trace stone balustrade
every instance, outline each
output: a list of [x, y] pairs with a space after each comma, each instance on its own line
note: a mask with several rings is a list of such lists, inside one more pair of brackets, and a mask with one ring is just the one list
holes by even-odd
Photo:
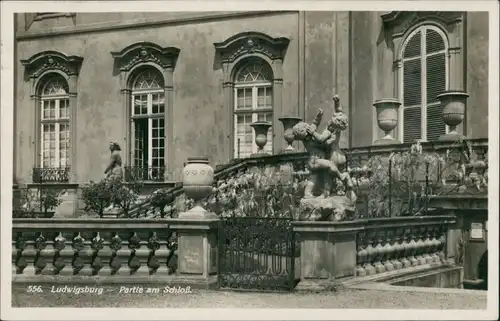
[[293, 221], [293, 229], [300, 244], [300, 259], [301, 281], [297, 287], [309, 290], [314, 289], [327, 288], [338, 279], [342, 280], [382, 275], [386, 272], [397, 271], [401, 273], [411, 273], [413, 266], [425, 269], [453, 263], [454, 249], [453, 229], [455, 222], [455, 215], [435, 215], [431, 216], [398, 217], [374, 219], [362, 219], [350, 221], [333, 222]]
[[66, 220], [44, 219], [13, 219], [12, 247], [13, 267], [14, 280], [17, 276], [33, 277], [38, 275], [85, 276], [107, 277], [112, 276], [153, 276], [171, 275], [176, 269], [176, 260], [177, 238], [165, 220], [118, 219]]
[[373, 221], [357, 234], [357, 253], [356, 276], [365, 276], [427, 264], [441, 264], [445, 262], [446, 235], [448, 226], [451, 222], [452, 217], [420, 217], [418, 218], [402, 218], [390, 219], [383, 221], [378, 219]]

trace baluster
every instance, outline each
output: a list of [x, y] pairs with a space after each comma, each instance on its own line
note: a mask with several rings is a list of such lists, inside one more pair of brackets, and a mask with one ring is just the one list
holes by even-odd
[[47, 264], [41, 253], [47, 246], [47, 242], [46, 239], [42, 233], [40, 232], [35, 242], [36, 256], [35, 254], [34, 262], [35, 274], [37, 275], [41, 273], [45, 268]]
[[166, 261], [165, 261], [167, 268], [168, 274], [172, 274], [175, 273], [176, 269], [177, 259], [176, 259], [178, 244], [178, 240], [176, 232], [171, 232], [171, 233], [168, 237], [166, 242], [167, 252]]
[[78, 234], [72, 239], [72, 247], [74, 251], [74, 252], [71, 263], [73, 270], [73, 275], [76, 275], [83, 269], [84, 265], [84, 260], [79, 256], [80, 252], [84, 249], [84, 243], [85, 239], [82, 237], [80, 233], [76, 233]]
[[23, 251], [26, 249], [27, 245], [27, 240], [26, 238], [22, 232], [17, 232], [19, 233], [15, 233], [15, 247], [16, 253], [12, 255], [15, 255], [16, 274], [23, 274], [24, 269], [26, 268], [28, 264], [27, 263], [23, 256]]
[[364, 266], [364, 268], [367, 273], [367, 275], [371, 275], [376, 274], [376, 270], [372, 263], [375, 257], [377, 252], [374, 247], [375, 242], [374, 238], [375, 236], [374, 232], [370, 232], [368, 239], [366, 251], [367, 254]]
[[366, 276], [367, 272], [363, 266], [365, 263], [367, 259], [367, 253], [366, 248], [367, 244], [365, 243], [366, 239], [366, 237], [365, 233], [361, 232], [359, 232], [357, 238], [357, 259], [356, 272], [356, 276]]
[[389, 230], [385, 232], [386, 238], [384, 248], [385, 256], [385, 260], [383, 264], [385, 268], [386, 271], [391, 271], [395, 269], [395, 268], [392, 262], [393, 259], [395, 254], [395, 249], [392, 245], [393, 237], [393, 230]]
[[432, 256], [429, 254], [432, 253], [433, 247], [433, 243], [430, 238], [431, 231], [431, 227], [426, 227], [425, 229], [424, 227], [425, 235], [425, 240], [424, 242], [426, 246], [425, 247], [425, 253], [423, 254], [423, 258], [425, 259], [427, 264], [428, 264], [432, 263], [434, 259], [433, 260]]
[[113, 232], [114, 236], [111, 239], [109, 246], [112, 252], [111, 254], [111, 258], [109, 264], [110, 269], [111, 267], [111, 275], [115, 275], [119, 270], [121, 268], [122, 264], [120, 257], [118, 256], [118, 252], [122, 247], [122, 240], [118, 234], [117, 232]]
[[140, 242], [142, 242], [135, 231], [132, 236], [129, 238], [128, 243], [128, 247], [131, 251], [130, 256], [129, 254], [128, 264], [130, 271], [131, 276], [133, 274], [140, 268], [141, 264], [137, 256], [136, 252], [141, 246]]
[[99, 251], [103, 249], [104, 245], [104, 239], [102, 238], [101, 237], [99, 232], [97, 232], [96, 236], [92, 239], [91, 243], [91, 247], [93, 251], [92, 260], [91, 258], [92, 275], [97, 275], [102, 268], [103, 268], [103, 264], [102, 261], [99, 256]]
[[400, 259], [404, 254], [404, 247], [401, 243], [401, 237], [402, 231], [399, 227], [395, 232], [394, 237], [394, 241], [393, 245], [394, 251], [392, 263], [394, 267], [394, 269], [398, 270], [402, 268], [403, 264], [401, 263]]
[[432, 252], [431, 256], [433, 260], [433, 263], [440, 263], [440, 259], [438, 254], [440, 243], [440, 241], [436, 238], [439, 237], [438, 232], [438, 227], [435, 227], [431, 229], [432, 240], [431, 238], [431, 240], [433, 245], [432, 248]]
[[440, 244], [438, 248], [438, 255], [442, 263], [444, 263], [446, 259], [446, 256], [444, 252], [446, 245], [446, 228], [443, 226], [442, 225], [439, 229], [439, 238]]
[[423, 239], [424, 239], [424, 230], [421, 228], [417, 228], [416, 233], [417, 231], [418, 238], [416, 252], [417, 254], [416, 259], [418, 260], [418, 264], [421, 265], [426, 264], [426, 260], [423, 256], [423, 255], [425, 251], [425, 246], [426, 246]]
[[377, 234], [377, 244], [375, 248], [376, 253], [375, 256], [375, 260], [374, 265], [376, 272], [376, 273], [380, 273], [385, 272], [385, 268], [381, 261], [384, 259], [385, 252], [385, 248], [382, 245], [382, 244], [384, 240], [384, 232], [380, 230]]
[[416, 266], [419, 264], [417, 259], [416, 259], [415, 255], [417, 252], [417, 244], [415, 241], [416, 237], [415, 230], [414, 228], [410, 228], [409, 242], [408, 247], [409, 251], [409, 255], [408, 260], [410, 261], [411, 265], [412, 266]]
[[411, 262], [408, 258], [411, 254], [411, 246], [409, 242], [408, 241], [410, 237], [410, 229], [405, 227], [402, 231], [402, 241], [401, 245], [402, 249], [401, 258], [402, 267], [404, 268], [408, 268], [412, 266]]
[[155, 274], [158, 269], [160, 265], [155, 255], [156, 251], [160, 249], [160, 243], [156, 232], [150, 232], [150, 236], [148, 240], [147, 246], [149, 250], [149, 253], [147, 261], [147, 265], [149, 269], [149, 275]]
[[56, 275], [60, 273], [60, 272], [65, 266], [64, 260], [60, 253], [66, 246], [65, 244], [66, 240], [62, 234], [61, 231], [56, 238], [54, 240], [54, 247], [55, 251], [52, 263], [53, 267], [54, 267], [53, 272]]

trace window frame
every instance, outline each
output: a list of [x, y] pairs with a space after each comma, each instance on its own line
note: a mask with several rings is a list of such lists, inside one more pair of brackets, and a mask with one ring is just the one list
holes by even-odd
[[[40, 162], [39, 167], [42, 169], [54, 169], [69, 168], [71, 163], [71, 107], [71, 102], [69, 92], [69, 85], [62, 75], [57, 74], [53, 75], [45, 75], [47, 78], [40, 91], [40, 100], [39, 109], [40, 107], [39, 120], [40, 139], [38, 142], [40, 150]], [[44, 165], [44, 156], [45, 150], [44, 146], [45, 142], [44, 137], [44, 124], [54, 124], [55, 138], [55, 162], [59, 165], [55, 167], [50, 166], [46, 168]], [[61, 166], [60, 149], [60, 124], [64, 124], [68, 126], [68, 144], [66, 152], [67, 154], [67, 162], [65, 166]], [[46, 94], [44, 93], [48, 85], [49, 85], [56, 79], [64, 82], [62, 85], [67, 94]], [[44, 111], [45, 104], [50, 101], [54, 101], [55, 111], [54, 109], [55, 117], [53, 118], [44, 118]], [[61, 118], [60, 115], [60, 107], [61, 101], [67, 101], [67, 109], [68, 107], [67, 117]]]
[[[237, 130], [238, 126], [237, 117], [240, 115], [245, 115], [252, 114], [252, 123], [258, 121], [258, 113], [271, 113], [271, 118], [274, 118], [274, 92], [272, 76], [272, 70], [271, 66], [266, 66], [267, 62], [258, 60], [250, 60], [244, 62], [235, 74], [234, 78], [233, 95], [233, 135], [234, 139], [233, 146], [233, 158], [245, 158], [238, 155], [238, 139]], [[257, 64], [260, 65], [264, 68], [269, 68], [271, 79], [252, 81], [238, 82], [238, 76], [249, 66], [253, 66]], [[251, 87], [252, 91], [252, 107], [247, 109], [238, 109], [238, 90], [246, 89]], [[271, 108], [258, 108], [258, 92], [259, 88], [272, 89], [271, 100]], [[251, 154], [257, 153], [258, 147], [255, 142], [255, 132], [252, 128], [252, 147]], [[271, 154], [274, 149], [273, 139], [268, 140], [266, 147], [271, 143]], [[273, 121], [271, 129], [270, 127], [271, 137], [274, 137], [273, 133], [274, 123]], [[265, 76], [269, 76], [263, 72], [261, 73]]]
[[[132, 124], [131, 124], [134, 128], [131, 132], [132, 138], [132, 153], [131, 162], [134, 167], [143, 167], [144, 165], [135, 163], [135, 119], [147, 119], [148, 151], [147, 168], [164, 168], [164, 164], [167, 157], [167, 147], [165, 143], [163, 145], [163, 149], [164, 153], [163, 158], [163, 165], [153, 166], [153, 120], [156, 119], [163, 119], [164, 124], [163, 125], [164, 134], [162, 138], [164, 141], [166, 137], [166, 126], [165, 111], [167, 107], [167, 98], [165, 94], [164, 83], [163, 78], [160, 71], [151, 66], [146, 66], [142, 69], [138, 69], [136, 73], [132, 75], [132, 85], [130, 97], [131, 100], [130, 105], [130, 112]], [[149, 71], [151, 71], [158, 74], [160, 82], [158, 87], [152, 88], [134, 88], [140, 76]], [[137, 96], [142, 96], [146, 94], [147, 100], [147, 110], [146, 114], [135, 115], [135, 107], [134, 103]], [[163, 105], [163, 112], [154, 113], [152, 112], [153, 106], [153, 95], [162, 95], [164, 100]]]
[[[422, 24], [415, 28], [404, 40], [401, 47], [400, 56], [401, 67], [399, 69], [399, 96], [402, 103], [398, 118], [398, 136], [404, 144], [404, 112], [406, 108], [414, 108], [418, 106], [410, 106], [406, 107], [404, 104], [404, 67], [406, 61], [420, 59], [421, 77], [420, 81], [421, 91], [421, 102], [420, 106], [421, 114], [421, 137], [416, 141], [425, 142], [427, 141], [427, 109], [430, 106], [435, 106], [436, 103], [427, 104], [427, 57], [444, 53], [445, 55], [445, 90], [448, 90], [450, 85], [450, 61], [449, 53], [450, 45], [447, 34], [440, 28], [432, 24]], [[443, 40], [445, 48], [444, 50], [433, 52], [429, 54], [426, 51], [427, 46], [426, 42], [427, 36], [427, 30], [432, 30], [437, 32]], [[419, 31], [421, 33], [420, 46], [420, 55], [416, 57], [404, 58], [404, 52], [409, 42]], [[449, 133], [449, 128], [445, 123], [445, 134]]]

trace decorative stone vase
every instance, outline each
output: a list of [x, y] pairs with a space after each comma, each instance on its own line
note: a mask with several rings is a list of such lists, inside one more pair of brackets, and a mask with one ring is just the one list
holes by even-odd
[[255, 142], [258, 147], [259, 148], [257, 153], [251, 156], [258, 156], [267, 154], [264, 151], [264, 147], [267, 143], [267, 134], [269, 129], [272, 125], [270, 123], [263, 121], [259, 121], [252, 123], [250, 126], [254, 129], [255, 133]]
[[185, 217], [193, 217], [206, 216], [207, 211], [201, 206], [201, 201], [210, 195], [212, 192], [214, 176], [214, 170], [209, 164], [208, 157], [189, 157], [182, 173], [183, 190], [186, 196], [193, 199], [195, 204], [192, 209], [179, 215], [180, 218]]
[[456, 127], [463, 121], [464, 117], [466, 101], [469, 96], [466, 92], [457, 90], [450, 90], [444, 92], [437, 96], [441, 103], [442, 108], [442, 116], [445, 123], [449, 126], [449, 133], [440, 137], [440, 140], [459, 140], [462, 136], [457, 132]]
[[284, 152], [294, 152], [294, 148], [293, 148], [292, 144], [295, 138], [293, 132], [293, 127], [298, 123], [302, 121], [303, 120], [299, 117], [291, 116], [287, 116], [279, 118], [279, 121], [283, 124], [284, 130], [284, 138], [287, 144], [287, 146], [284, 150]]
[[385, 136], [373, 142], [377, 145], [399, 144], [400, 142], [392, 137], [390, 133], [397, 126], [398, 122], [398, 113], [401, 103], [397, 99], [391, 98], [384, 98], [386, 99], [381, 99], [374, 102], [373, 105], [376, 109], [377, 113], [377, 121], [379, 128], [385, 132]]

